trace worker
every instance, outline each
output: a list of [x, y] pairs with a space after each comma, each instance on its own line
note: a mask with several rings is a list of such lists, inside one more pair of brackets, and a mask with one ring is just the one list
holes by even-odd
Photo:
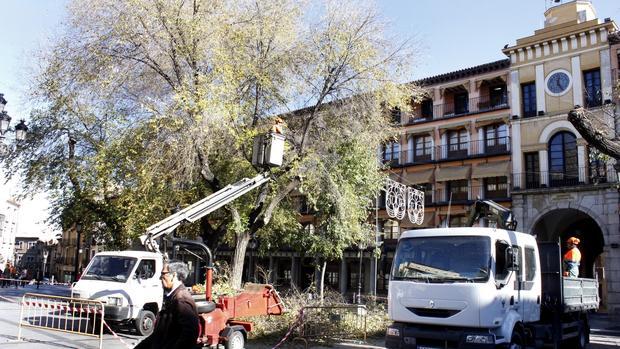
[[564, 265], [564, 276], [573, 277], [577, 278], [579, 275], [579, 267], [581, 259], [581, 254], [577, 246], [581, 241], [575, 237], [571, 237], [566, 241], [568, 250], [564, 255], [563, 259]]
[[197, 340], [199, 333], [199, 318], [194, 300], [189, 292], [184, 285], [183, 281], [188, 277], [189, 269], [185, 263], [178, 261], [170, 261], [164, 265], [160, 278], [165, 293], [164, 302], [162, 309], [157, 316], [154, 332], [138, 344], [134, 349], [153, 349], [157, 348], [168, 349], [179, 349], [196, 348]]
[[284, 132], [284, 128], [286, 125], [284, 121], [279, 117], [276, 117], [274, 121], [274, 125], [272, 126], [271, 131], [273, 133], [279, 134], [283, 134]]

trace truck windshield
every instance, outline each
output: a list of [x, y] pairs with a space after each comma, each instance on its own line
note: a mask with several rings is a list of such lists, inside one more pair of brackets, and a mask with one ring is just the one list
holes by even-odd
[[424, 237], [404, 238], [399, 241], [395, 254], [391, 278], [395, 280], [412, 280], [426, 282], [486, 282], [489, 277], [490, 251], [490, 238], [481, 236], [443, 236], [439, 237]]
[[123, 282], [127, 280], [136, 262], [136, 258], [117, 256], [108, 256], [98, 255], [100, 256], [95, 256], [86, 272], [82, 277], [82, 279], [93, 279]]

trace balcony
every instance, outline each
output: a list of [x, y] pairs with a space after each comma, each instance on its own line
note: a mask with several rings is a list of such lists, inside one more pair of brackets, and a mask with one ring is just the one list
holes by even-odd
[[594, 185], [610, 183], [618, 183], [618, 176], [613, 166], [605, 164], [604, 166], [583, 167], [571, 172], [531, 172], [517, 173], [512, 175], [512, 186], [514, 191], [525, 190], [531, 190], [551, 188], [574, 187], [579, 186]]
[[447, 145], [442, 145], [424, 149], [409, 149], [399, 152], [387, 153], [384, 163], [393, 167], [427, 163], [467, 159], [480, 157], [510, 154], [510, 137], [500, 137], [484, 140], [480, 140]]
[[486, 186], [482, 185], [478, 186], [469, 186], [467, 191], [452, 192], [452, 198], [450, 198], [450, 192], [443, 188], [434, 190], [432, 203], [426, 205], [447, 205], [451, 201], [452, 204], [469, 204], [478, 198], [485, 199], [491, 199], [495, 201], [508, 201], [510, 198], [507, 183], [505, 187], [501, 187], [496, 190], [488, 191]]
[[431, 112], [428, 110], [421, 110], [417, 115], [411, 116], [409, 118], [408, 124], [412, 124], [429, 121], [479, 113], [509, 108], [509, 94], [507, 93], [497, 95], [487, 95], [474, 98], [470, 98], [464, 102], [458, 103], [450, 103], [438, 105], [434, 105]]

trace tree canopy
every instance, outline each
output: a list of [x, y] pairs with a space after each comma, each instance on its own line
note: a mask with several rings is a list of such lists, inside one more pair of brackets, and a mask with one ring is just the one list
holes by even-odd
[[[387, 111], [398, 105], [404, 111], [420, 93], [415, 85], [405, 84], [414, 55], [408, 43], [386, 37], [385, 25], [371, 4], [348, 1], [241, 0], [81, 0], [70, 3], [69, 18], [62, 36], [53, 39], [50, 49], [39, 55], [40, 72], [34, 78], [31, 93], [35, 111], [31, 114], [29, 138], [7, 158], [3, 165], [24, 176], [25, 191], [44, 190], [53, 194], [54, 217], [64, 225], [79, 221], [91, 232], [104, 237], [112, 247], [124, 247], [151, 224], [230, 183], [261, 171], [250, 164], [253, 137], [270, 129], [275, 115], [285, 119], [287, 148], [283, 168], [272, 170], [273, 181], [219, 210], [196, 225], [182, 228], [185, 235], [203, 237], [214, 249], [225, 238], [235, 246], [233, 286], [239, 286], [244, 255], [249, 239], [258, 234], [273, 247], [285, 242], [327, 258], [339, 258], [343, 248], [367, 234], [367, 209], [382, 184], [376, 157], [378, 146], [394, 132]], [[315, 234], [303, 234], [291, 197], [293, 193], [305, 196], [317, 212]]]

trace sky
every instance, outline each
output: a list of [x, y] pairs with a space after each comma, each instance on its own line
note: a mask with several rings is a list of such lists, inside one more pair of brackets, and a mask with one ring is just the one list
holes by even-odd
[[[543, 27], [544, 12], [554, 0], [377, 0], [377, 7], [382, 15], [391, 25], [389, 35], [399, 40], [410, 38], [416, 43], [416, 62], [411, 79], [417, 79], [445, 73], [506, 58], [501, 51], [505, 44], [513, 45], [518, 38], [532, 35], [535, 30]], [[30, 107], [26, 93], [30, 77], [36, 69], [36, 62], [33, 58], [37, 51], [45, 48], [61, 30], [66, 15], [65, 8], [68, 0], [1, 0], [3, 34], [0, 41], [0, 93], [4, 93], [8, 102], [6, 110], [13, 117], [12, 126], [21, 118], [28, 119]], [[22, 202], [18, 236], [32, 235], [36, 236], [49, 229], [43, 221], [47, 217], [45, 193], [41, 193], [34, 198]], [[592, 0], [599, 19], [609, 17], [620, 22], [620, 0]], [[0, 200], [4, 200], [19, 191], [18, 182], [14, 181], [7, 184], [0, 183]]]

